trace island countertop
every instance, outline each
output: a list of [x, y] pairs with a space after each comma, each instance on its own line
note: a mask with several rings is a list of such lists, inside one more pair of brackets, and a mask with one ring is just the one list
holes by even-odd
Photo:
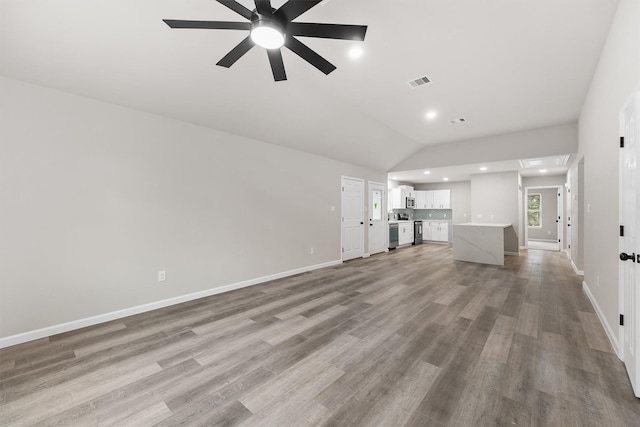
[[470, 222], [468, 223], [454, 224], [454, 226], [465, 226], [484, 227], [488, 227], [507, 228], [513, 225], [512, 224], [502, 223], [484, 223]]

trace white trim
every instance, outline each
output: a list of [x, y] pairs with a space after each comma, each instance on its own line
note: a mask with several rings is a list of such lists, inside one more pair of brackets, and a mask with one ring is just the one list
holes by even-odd
[[370, 257], [370, 254], [368, 253], [364, 253], [366, 254], [363, 254], [362, 258], [366, 258]]
[[520, 256], [520, 253], [518, 252], [512, 252], [506, 251], [505, 250], [504, 255], [515, 256]]
[[556, 240], [552, 239], [528, 239], [528, 241], [537, 242], [541, 242], [556, 243], [560, 243]]
[[586, 294], [595, 310], [598, 317], [608, 337], [617, 356], [621, 359], [621, 355], [617, 338], [608, 322], [607, 322], [605, 317], [601, 309], [596, 300], [593, 296], [586, 282], [584, 280], [582, 283], [582, 288], [585, 293]]
[[573, 269], [575, 274], [579, 276], [584, 276], [584, 271], [580, 270], [578, 270], [573, 260], [571, 260], [571, 264], [572, 268]]
[[[364, 224], [365, 216], [365, 209], [367, 206], [367, 199], [364, 179], [349, 176], [341, 175], [340, 186], [341, 190], [340, 194], [341, 206], [340, 215], [341, 219], [340, 224], [340, 231], [341, 235], [340, 242], [340, 246], [341, 262], [344, 262], [344, 223], [343, 218], [344, 208], [343, 203], [344, 181], [346, 179], [362, 182], [362, 198], [363, 202], [362, 209], [362, 219]], [[361, 241], [361, 245], [364, 256], [365, 228], [363, 227]]]
[[0, 348], [3, 348], [46, 337], [118, 319], [198, 299], [235, 290], [294, 275], [341, 264], [342, 259], [300, 268], [227, 285], [150, 303], [72, 321], [14, 335], [0, 338]]

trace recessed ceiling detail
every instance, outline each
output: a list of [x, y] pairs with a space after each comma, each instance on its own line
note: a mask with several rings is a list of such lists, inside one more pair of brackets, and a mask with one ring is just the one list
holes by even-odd
[[462, 117], [455, 119], [449, 121], [449, 123], [454, 124], [461, 123], [465, 123], [467, 121], [466, 118]]
[[428, 77], [424, 76], [417, 79], [407, 82], [412, 88], [416, 88], [425, 84], [430, 83], [430, 79]]
[[290, 0], [276, 10], [272, 8], [270, 0], [254, 0], [256, 9], [250, 10], [234, 0], [216, 0], [220, 3], [247, 19], [249, 22], [201, 21], [163, 19], [170, 28], [191, 29], [206, 29], [249, 30], [249, 35], [223, 57], [216, 65], [229, 68], [256, 44], [264, 48], [267, 52], [273, 75], [275, 81], [287, 80], [280, 46], [284, 46], [327, 75], [336, 69], [336, 67], [293, 36], [363, 41], [368, 26], [335, 24], [291, 22], [322, 1], [320, 0]]
[[570, 155], [564, 155], [560, 156], [544, 157], [537, 158], [525, 159], [519, 160], [520, 164], [522, 168], [537, 168], [554, 167], [563, 166], [567, 165]]

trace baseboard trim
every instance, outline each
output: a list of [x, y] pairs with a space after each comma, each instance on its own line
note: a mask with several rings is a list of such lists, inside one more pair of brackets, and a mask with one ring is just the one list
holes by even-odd
[[366, 254], [363, 254], [362, 258], [366, 258], [370, 257], [370, 254], [368, 253], [364, 253]]
[[584, 276], [584, 271], [580, 270], [578, 270], [573, 260], [571, 260], [571, 265], [573, 269], [575, 274], [579, 276]]
[[150, 311], [194, 300], [243, 288], [286, 277], [336, 265], [342, 264], [343, 260], [338, 260], [287, 271], [214, 288], [128, 308], [72, 321], [14, 335], [0, 338], [0, 349], [66, 332]]
[[611, 343], [615, 353], [620, 358], [620, 354], [618, 341], [616, 335], [606, 320], [604, 315], [596, 300], [590, 290], [586, 282], [584, 280], [582, 283], [582, 288], [585, 293], [590, 301], [595, 310], [598, 317]]
[[520, 256], [520, 253], [518, 252], [512, 252], [506, 251], [505, 250], [504, 255], [513, 256]]

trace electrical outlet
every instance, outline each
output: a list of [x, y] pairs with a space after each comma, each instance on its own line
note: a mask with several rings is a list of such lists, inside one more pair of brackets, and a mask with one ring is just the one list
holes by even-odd
[[314, 249], [312, 246], [310, 249], [310, 254], [314, 254]]
[[331, 206], [331, 211], [335, 211], [336, 207], [335, 206]]
[[494, 219], [494, 214], [491, 214], [490, 217], [490, 219]]
[[165, 281], [166, 279], [166, 271], [163, 270], [158, 272], [158, 281]]

